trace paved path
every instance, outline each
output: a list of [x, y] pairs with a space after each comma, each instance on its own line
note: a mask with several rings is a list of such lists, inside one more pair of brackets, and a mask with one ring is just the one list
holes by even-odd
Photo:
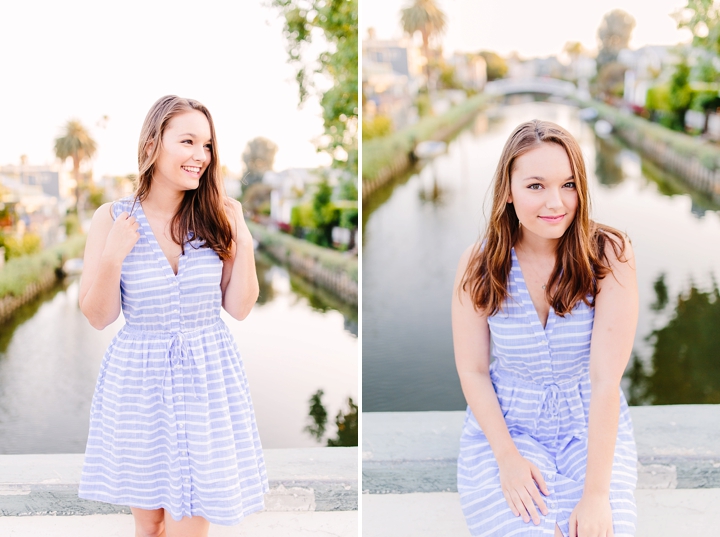
[[[447, 492], [429, 493], [387, 494], [362, 494], [362, 507], [363, 537], [470, 537], [460, 507], [458, 494]], [[720, 526], [720, 489], [677, 489], [673, 490], [637, 490], [638, 522], [636, 537], [674, 537], [718, 535]]]
[[[358, 511], [339, 512], [263, 512], [251, 515], [240, 524], [232, 527], [212, 526], [208, 537], [358, 537]], [[72, 516], [30, 516], [24, 517], [12, 516], [0, 517], [0, 536], [6, 537], [131, 537], [135, 534], [132, 515], [112, 514], [106, 515]]]

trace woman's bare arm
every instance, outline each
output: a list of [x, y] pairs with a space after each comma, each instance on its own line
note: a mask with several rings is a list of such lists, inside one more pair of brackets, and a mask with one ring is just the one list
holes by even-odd
[[620, 409], [619, 386], [631, 354], [638, 320], [638, 293], [634, 253], [630, 242], [625, 242], [625, 262], [617, 260], [611, 246], [606, 247], [613, 272], [599, 282], [599, 292], [596, 298], [595, 313], [591, 344], [590, 362], [591, 396], [589, 423], [588, 467], [585, 482], [585, 493], [596, 492], [607, 494], [609, 490]]
[[86, 242], [79, 295], [79, 307], [94, 328], [101, 330], [114, 321], [119, 316], [121, 305], [120, 278], [122, 263], [139, 238], [138, 225], [134, 218], [123, 212], [114, 222], [110, 213], [111, 203], [100, 206], [94, 214]]
[[259, 295], [259, 286], [257, 278], [254, 255], [253, 240], [243, 216], [242, 208], [239, 202], [226, 198], [226, 209], [233, 227], [233, 244], [231, 257], [224, 262], [221, 286], [222, 292], [222, 304], [225, 310], [235, 319], [242, 320], [250, 313]]
[[490, 356], [490, 333], [486, 315], [475, 310], [469, 295], [459, 288], [472, 251], [471, 247], [464, 252], [459, 263], [455, 281], [452, 302], [452, 323], [455, 360], [463, 392], [472, 412], [486, 437], [500, 468], [501, 485], [507, 502], [516, 516], [522, 516], [527, 523], [531, 518], [536, 525], [540, 520], [533, 502], [546, 514], [547, 509], [535, 485], [536, 481], [545, 495], [550, 494], [538, 468], [521, 456], [509, 432], [489, 374]]
[[617, 259], [610, 244], [606, 250], [613, 272], [599, 282], [599, 292], [596, 298], [590, 357], [591, 400], [589, 413], [587, 465], [583, 496], [571, 517], [571, 535], [602, 535], [612, 527], [612, 521], [609, 503], [610, 486], [620, 411], [619, 385], [631, 354], [638, 318], [638, 294], [634, 254], [630, 243], [626, 240], [624, 262]]

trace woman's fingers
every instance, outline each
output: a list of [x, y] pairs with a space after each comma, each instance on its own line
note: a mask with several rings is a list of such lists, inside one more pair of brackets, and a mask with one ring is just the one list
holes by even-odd
[[519, 495], [530, 517], [535, 525], [539, 525], [541, 520], [535, 505], [531, 496], [526, 489], [524, 489], [519, 492]]
[[545, 496], [549, 495], [549, 490], [543, 477], [538, 467], [531, 463], [531, 473], [538, 486], [540, 490]]
[[577, 532], [577, 521], [574, 510], [571, 514], [569, 521], [569, 537], [578, 537]]
[[530, 486], [526, 488], [527, 491], [530, 495], [542, 514], [547, 515], [548, 513], [548, 509], [540, 493], [535, 485], [531, 484]]
[[522, 500], [518, 491], [513, 489], [510, 493], [510, 495], [516, 508], [519, 512], [519, 514], [522, 518], [525, 523], [527, 523], [531, 520], [526, 507]]

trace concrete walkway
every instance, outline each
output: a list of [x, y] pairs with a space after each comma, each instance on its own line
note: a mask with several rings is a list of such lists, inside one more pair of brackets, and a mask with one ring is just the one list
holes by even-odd
[[[434, 493], [382, 494], [364, 494], [362, 499], [363, 511], [363, 537], [470, 537], [460, 506], [458, 493]], [[720, 526], [720, 489], [678, 489], [674, 490], [637, 490], [638, 522], [636, 537], [677, 537], [718, 535]]]
[[[357, 510], [345, 512], [263, 512], [251, 515], [239, 525], [230, 527], [211, 525], [208, 537], [358, 537], [358, 519]], [[133, 516], [124, 514], [112, 514], [110, 515], [65, 516], [0, 517], [0, 536], [7, 537], [132, 537], [134, 533]]]

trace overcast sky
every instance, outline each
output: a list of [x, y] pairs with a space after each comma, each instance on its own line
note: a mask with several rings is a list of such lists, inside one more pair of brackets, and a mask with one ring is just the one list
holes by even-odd
[[[31, 165], [53, 162], [53, 141], [68, 118], [79, 118], [90, 130], [100, 146], [93, 166], [96, 179], [105, 173], [123, 175], [137, 172], [137, 144], [142, 122], [151, 105], [162, 95], [173, 94], [197, 99], [209, 108], [216, 125], [221, 161], [233, 172], [241, 172], [241, 154], [248, 140], [265, 135], [279, 145], [275, 168], [318, 166], [330, 160], [315, 150], [312, 140], [323, 133], [321, 111], [316, 99], [298, 110], [294, 71], [286, 62], [282, 24], [276, 11], [265, 6], [266, 1], [182, 0], [104, 2], [95, 0], [27, 0], [3, 3], [0, 8], [2, 69], [0, 80], [0, 165], [18, 163], [22, 154], [28, 155]], [[110, 117], [104, 130], [96, 124], [105, 115]]]
[[[634, 16], [636, 24], [630, 45], [634, 49], [649, 44], [675, 44], [689, 39], [689, 32], [677, 30], [677, 24], [669, 15], [685, 6], [687, 0], [436, 0], [448, 17], [448, 28], [443, 40], [445, 53], [493, 50], [504, 56], [515, 50], [523, 57], [540, 57], [559, 54], [567, 41], [579, 41], [588, 49], [597, 49], [597, 30], [605, 14], [619, 7]], [[375, 27], [378, 38], [393, 38], [402, 36], [399, 20], [400, 9], [408, 4], [409, 0], [360, 0], [360, 26], [361, 38], [366, 37], [368, 27]]]

